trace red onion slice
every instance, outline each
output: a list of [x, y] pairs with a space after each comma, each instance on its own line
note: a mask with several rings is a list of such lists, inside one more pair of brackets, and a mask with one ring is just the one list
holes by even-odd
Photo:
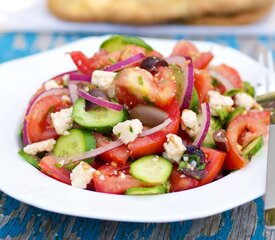
[[91, 77], [92, 76], [88, 75], [81, 74], [77, 72], [71, 72], [73, 73], [69, 73], [69, 78], [70, 82], [74, 82], [75, 81], [80, 82], [91, 83]]
[[150, 129], [144, 131], [143, 130], [141, 134], [139, 134], [139, 137], [144, 137], [152, 134], [161, 130], [169, 125], [172, 121], [170, 118], [167, 118], [164, 122]]
[[116, 148], [124, 144], [124, 143], [119, 140], [111, 142], [107, 145], [91, 150], [81, 154], [69, 157], [61, 158], [57, 158], [58, 163], [59, 162], [64, 161], [64, 163], [65, 165], [71, 163], [86, 159], [90, 158], [95, 157], [101, 154]]
[[214, 78], [224, 86], [227, 92], [228, 91], [234, 89], [234, 87], [229, 79], [228, 79], [221, 74], [213, 68], [210, 68], [209, 73], [209, 75], [213, 78]]
[[193, 145], [195, 145], [199, 147], [201, 146], [208, 132], [210, 125], [211, 116], [210, 113], [210, 108], [208, 103], [202, 103], [201, 105], [202, 115], [201, 126], [199, 131], [193, 143]]
[[192, 98], [192, 93], [194, 85], [194, 67], [193, 62], [191, 58], [187, 56], [187, 57], [176, 56], [174, 57], [170, 57], [165, 60], [170, 64], [175, 64], [181, 67], [185, 77], [184, 76], [185, 81], [183, 83], [181, 96], [179, 101], [179, 105], [181, 110], [188, 109], [190, 106]]
[[77, 84], [70, 83], [68, 86], [69, 89], [70, 97], [73, 103], [78, 100], [79, 96], [78, 98], [78, 88]]
[[145, 60], [145, 55], [143, 53], [139, 53], [139, 54], [133, 56], [127, 59], [116, 63], [108, 67], [104, 68], [104, 71], [109, 71], [114, 72], [118, 71], [135, 63], [137, 63], [143, 60], [144, 58]]
[[31, 110], [33, 105], [39, 100], [47, 96], [56, 94], [60, 95], [61, 94], [65, 95], [69, 95], [69, 93], [68, 89], [64, 88], [57, 88], [48, 90], [42, 92], [36, 96], [29, 102], [25, 115], [23, 125], [23, 142], [24, 146], [25, 146], [31, 143], [31, 142], [28, 135], [27, 123], [26, 118], [29, 114]]
[[78, 95], [83, 98], [100, 106], [104, 107], [117, 111], [121, 111], [123, 108], [123, 106], [117, 103], [116, 103], [102, 99], [98, 98], [93, 96], [81, 89], [78, 90]]

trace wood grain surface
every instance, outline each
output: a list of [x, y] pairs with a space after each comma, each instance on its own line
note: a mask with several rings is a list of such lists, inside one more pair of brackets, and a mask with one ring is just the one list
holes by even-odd
[[[246, 239], [275, 239], [275, 232], [267, 231], [264, 230], [263, 208], [263, 200], [260, 198], [232, 210], [206, 218], [190, 221], [163, 224], [133, 223], [116, 222], [73, 217], [49, 212], [22, 203], [0, 192], [0, 239], [132, 239], [200, 239], [234, 239], [239, 240]], [[46, 50], [90, 35], [86, 34], [44, 34], [28, 33], [22, 34], [8, 33], [6, 34], [0, 34], [0, 63]], [[184, 38], [198, 40], [207, 40], [230, 46], [239, 49], [254, 58], [257, 58], [259, 51], [264, 51], [271, 48], [273, 52], [273, 57], [275, 57], [275, 37], [264, 37], [266, 36], [254, 37], [214, 36], [204, 37], [178, 36], [169, 36], [170, 38], [179, 39]]]

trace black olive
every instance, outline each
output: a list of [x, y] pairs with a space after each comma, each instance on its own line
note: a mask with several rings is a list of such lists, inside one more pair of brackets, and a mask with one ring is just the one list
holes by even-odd
[[[90, 90], [89, 93], [89, 94], [95, 97], [105, 100], [109, 101], [109, 98], [106, 93], [101, 90], [97, 88]], [[88, 111], [94, 108], [98, 107], [98, 105], [89, 101], [85, 100], [85, 111]]]
[[198, 157], [199, 157], [200, 161], [200, 164], [204, 164], [205, 162], [205, 155], [204, 153], [199, 147], [191, 145], [187, 145], [186, 148], [186, 149], [185, 153], [190, 155], [194, 155]]
[[158, 67], [168, 67], [168, 63], [165, 60], [155, 56], [151, 56], [153, 57], [148, 57], [143, 60], [140, 65], [141, 68], [146, 70], [153, 74], [156, 74], [158, 71]]

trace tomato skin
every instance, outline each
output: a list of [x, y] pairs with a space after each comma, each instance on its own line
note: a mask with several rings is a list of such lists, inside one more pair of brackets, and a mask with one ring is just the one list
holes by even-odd
[[55, 95], [50, 95], [43, 98], [37, 101], [32, 107], [29, 113], [26, 117], [28, 133], [30, 142], [37, 142], [48, 139], [52, 138], [57, 139], [58, 135], [52, 125], [49, 111], [54, 112], [59, 111], [64, 108], [70, 107], [72, 104], [61, 99], [64, 94], [57, 94]]
[[[227, 131], [226, 136], [228, 141], [229, 149], [225, 160], [224, 169], [230, 170], [234, 170], [239, 169], [247, 165], [250, 162], [242, 156], [242, 152], [237, 146], [239, 145], [240, 137], [245, 138], [250, 138], [241, 141], [248, 142], [252, 140], [261, 135], [266, 134], [267, 130], [267, 125], [260, 121], [256, 117], [256, 111], [253, 116], [249, 115], [241, 115], [234, 118], [229, 125]], [[247, 131], [246, 136], [242, 137], [243, 133]], [[259, 112], [258, 111], [259, 116], [264, 115]], [[269, 114], [264, 114], [267, 115]]]
[[199, 102], [202, 103], [208, 100], [208, 92], [213, 89], [212, 85], [212, 81], [210, 76], [206, 70], [201, 70], [199, 71], [195, 71], [195, 78], [194, 85], [196, 90], [198, 94]]
[[205, 169], [206, 173], [206, 177], [203, 179], [199, 181], [198, 186], [201, 186], [211, 182], [215, 179], [221, 170], [223, 166], [225, 160], [226, 154], [227, 153], [216, 150], [208, 148], [202, 147], [202, 150], [206, 156], [206, 161], [207, 165]]
[[171, 174], [170, 179], [171, 189], [170, 187], [170, 192], [175, 192], [182, 191], [197, 187], [199, 183], [199, 181], [193, 178], [189, 177], [181, 177], [182, 175], [182, 173], [178, 171], [177, 170], [177, 166], [174, 166], [174, 167]]
[[181, 56], [185, 57], [187, 56], [191, 57], [194, 62], [194, 67], [197, 69], [203, 69], [207, 67], [210, 62], [213, 58], [213, 54], [210, 52], [205, 52], [201, 53], [194, 44], [188, 41], [182, 40], [183, 41], [179, 41], [175, 46], [171, 54], [171, 56]]
[[130, 156], [133, 158], [137, 158], [145, 155], [157, 153], [161, 153], [163, 150], [163, 145], [166, 141], [166, 135], [170, 133], [172, 133], [176, 134], [178, 131], [180, 123], [180, 112], [178, 104], [176, 99], [173, 99], [170, 105], [164, 108], [164, 109], [168, 114], [172, 121], [167, 127], [157, 132], [147, 136], [137, 138], [135, 141], [128, 144], [128, 148], [130, 152]]
[[[242, 88], [242, 81], [240, 76], [238, 72], [233, 68], [225, 64], [221, 64], [221, 65], [213, 67], [213, 69], [230, 81], [233, 87], [236, 88]], [[221, 90], [225, 89], [226, 88], [221, 88]], [[223, 93], [224, 93], [224, 91], [220, 91]]]
[[[122, 146], [116, 148], [112, 150], [106, 152], [100, 155], [99, 158], [106, 162], [110, 162], [108, 163], [115, 162], [121, 164], [126, 164], [126, 163], [129, 158], [129, 151], [126, 145], [122, 145]], [[97, 147], [101, 147], [106, 145], [110, 143], [110, 141], [105, 137], [101, 134], [97, 133], [95, 133], [93, 134], [96, 139], [96, 145]]]
[[213, 58], [215, 56], [210, 52], [202, 52], [204, 53], [200, 53], [199, 57], [194, 60], [194, 67], [197, 69], [205, 69]]
[[56, 179], [57, 180], [66, 184], [71, 185], [70, 175], [70, 171], [66, 169], [63, 167], [58, 168], [54, 165], [57, 163], [55, 159], [51, 156], [44, 156], [46, 157], [42, 158], [39, 164], [39, 166], [41, 169], [41, 171], [52, 178]]
[[[93, 180], [96, 192], [101, 192], [115, 194], [124, 194], [125, 191], [130, 188], [135, 187], [139, 187], [143, 186], [141, 182], [133, 177], [129, 174], [129, 165], [119, 165], [115, 166], [112, 164], [107, 163], [107, 164], [102, 165], [97, 171], [93, 173]], [[122, 178], [120, 175], [121, 172], [123, 172], [126, 178]]]
[[100, 50], [100, 51], [94, 54], [92, 58], [89, 58], [84, 54], [80, 51], [74, 51], [69, 53], [74, 63], [80, 72], [84, 74], [91, 75], [94, 70], [103, 68], [113, 64], [119, 60], [121, 53], [122, 52], [114, 52], [109, 54], [104, 50]]
[[[246, 115], [250, 116], [266, 125], [267, 126], [269, 126], [270, 122], [270, 112], [268, 111], [252, 111], [254, 112], [250, 112]], [[268, 130], [268, 128], [265, 129]]]
[[120, 57], [120, 61], [125, 60], [128, 58], [129, 58], [140, 53], [144, 54], [145, 56], [146, 54], [146, 52], [144, 48], [139, 46], [133, 45], [127, 45], [122, 52]]

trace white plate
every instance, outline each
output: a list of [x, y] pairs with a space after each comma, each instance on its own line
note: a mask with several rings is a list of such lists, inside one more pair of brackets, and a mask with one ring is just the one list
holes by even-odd
[[[94, 37], [81, 40], [57, 49], [0, 65], [0, 107], [1, 111], [0, 124], [1, 128], [0, 143], [0, 190], [21, 201], [40, 208], [55, 212], [77, 216], [100, 219], [139, 222], [169, 222], [199, 218], [209, 216], [238, 206], [263, 195], [265, 188], [265, 176], [267, 152], [266, 145], [247, 167], [233, 173], [220, 180], [201, 187], [186, 191], [156, 196], [126, 196], [105, 194], [77, 189], [59, 182], [43, 174], [22, 160], [17, 154], [19, 147], [17, 138], [19, 129], [28, 100], [41, 84], [44, 81], [57, 74], [74, 69], [72, 62], [64, 53], [74, 50], [81, 50], [89, 55], [97, 51], [100, 44], [107, 37]], [[239, 51], [212, 43], [202, 42], [194, 42], [202, 51], [211, 49], [215, 57], [213, 64], [225, 62], [236, 68], [240, 73], [243, 79], [253, 80], [257, 77], [258, 67], [256, 62]], [[172, 40], [144, 39], [153, 47], [167, 56], [176, 42]]]

